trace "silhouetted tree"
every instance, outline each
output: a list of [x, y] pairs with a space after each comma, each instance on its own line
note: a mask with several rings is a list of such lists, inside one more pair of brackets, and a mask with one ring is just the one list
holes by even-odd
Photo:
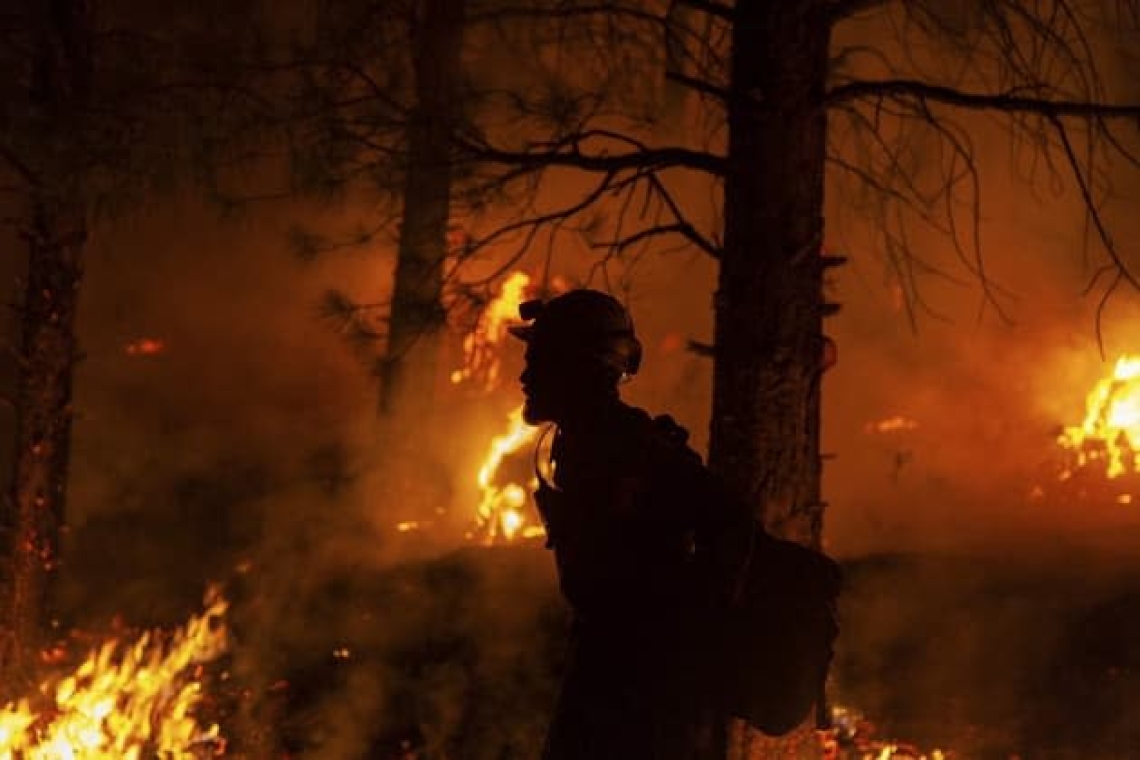
[[451, 139], [460, 111], [460, 60], [465, 0], [421, 0], [412, 32], [415, 101], [407, 123], [406, 143], [408, 154], [402, 202], [403, 206], [381, 386], [381, 410], [417, 413], [431, 407], [437, 375], [442, 334], [446, 326], [443, 301], [447, 261], [452, 184]]
[[1, 145], [5, 171], [23, 188], [20, 233], [28, 252], [25, 285], [20, 304], [17, 385], [12, 401], [16, 417], [13, 472], [9, 490], [0, 508], [0, 665], [7, 684], [23, 686], [29, 653], [42, 643], [42, 633], [47, 629], [49, 583], [57, 566], [64, 509], [72, 416], [72, 375], [77, 355], [75, 328], [78, 295], [88, 231], [89, 202], [80, 183], [67, 182], [70, 162], [76, 158], [67, 145], [69, 132], [80, 130], [91, 100], [93, 20], [87, 0], [60, 0], [46, 3], [25, 2], [17, 9], [22, 28], [21, 97], [6, 99], [26, 128], [51, 136], [35, 152], [10, 143]]
[[[493, 283], [519, 255], [487, 255], [499, 238], [475, 241], [470, 235], [489, 219], [516, 205], [528, 207], [534, 189], [483, 174], [479, 165], [456, 160], [456, 135], [469, 133], [480, 118], [494, 119], [518, 89], [551, 87], [539, 59], [559, 47], [564, 55], [574, 40], [554, 37], [558, 30], [536, 17], [512, 20], [509, 1], [421, 0], [380, 4], [366, 0], [342, 0], [322, 5], [314, 35], [296, 51], [293, 61], [303, 80], [289, 115], [293, 174], [301, 191], [368, 204], [367, 224], [345, 236], [300, 232], [296, 239], [305, 255], [375, 243], [394, 243], [397, 255], [391, 292], [365, 302], [340, 290], [328, 293], [324, 310], [376, 363], [381, 411], [394, 418], [402, 412], [421, 417], [432, 408], [445, 325], [450, 315], [471, 313], [489, 297]], [[474, 274], [466, 263], [497, 258], [495, 265]], [[548, 118], [553, 112], [544, 106], [530, 116]], [[598, 104], [606, 99], [600, 91], [592, 97]]]
[[451, 137], [462, 114], [464, 93], [461, 57], [465, 0], [416, 0], [382, 4], [358, 0], [343, 0], [320, 6], [314, 30], [292, 53], [289, 63], [301, 78], [295, 106], [286, 110], [295, 186], [302, 193], [356, 200], [366, 199], [372, 210], [365, 227], [344, 240], [303, 232], [297, 236], [303, 253], [311, 255], [334, 248], [393, 240], [397, 251], [391, 293], [373, 303], [362, 303], [340, 291], [329, 293], [325, 309], [374, 360], [378, 380], [378, 409], [386, 420], [401, 414], [418, 415], [430, 410], [446, 320], [444, 290], [448, 270], [450, 218], [453, 189]]
[[[200, 163], [223, 132], [232, 126], [219, 103], [248, 96], [235, 81], [204, 62], [213, 58], [181, 55], [209, 38], [213, 47], [237, 54], [239, 48], [221, 32], [205, 37], [207, 9], [203, 6], [195, 24], [183, 24], [186, 14], [168, 13], [161, 24], [145, 23], [145, 4], [88, 0], [18, 0], [0, 10], [0, 85], [6, 110], [0, 120], [0, 187], [4, 192], [5, 222], [14, 226], [27, 252], [15, 304], [17, 345], [10, 347], [16, 366], [15, 388], [9, 400], [15, 419], [12, 471], [5, 498], [0, 504], [0, 691], [23, 688], [50, 626], [52, 584], [60, 563], [61, 534], [65, 523], [69, 453], [74, 412], [71, 388], [79, 355], [76, 321], [89, 233], [98, 218], [139, 201], [151, 191], [200, 172]], [[177, 46], [155, 31], [173, 28], [184, 35]], [[115, 11], [101, 19], [97, 7]], [[204, 120], [217, 107], [222, 115]]]

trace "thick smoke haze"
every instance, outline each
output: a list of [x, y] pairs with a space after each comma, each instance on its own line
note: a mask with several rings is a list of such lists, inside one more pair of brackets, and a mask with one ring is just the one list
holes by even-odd
[[[138, 625], [179, 623], [194, 608], [207, 581], [224, 580], [237, 597], [235, 675], [260, 695], [244, 716], [251, 726], [272, 725], [282, 709], [272, 685], [288, 670], [313, 691], [291, 733], [323, 748], [312, 757], [361, 758], [377, 730], [418, 726], [420, 743], [434, 752], [469, 718], [470, 694], [490, 694], [477, 719], [496, 728], [480, 748], [534, 747], [553, 693], [549, 641], [560, 641], [565, 613], [555, 597], [552, 562], [545, 552], [475, 554], [462, 535], [475, 516], [477, 467], [518, 399], [521, 345], [503, 345], [502, 387], [485, 395], [438, 380], [438, 418], [377, 424], [377, 383], [368, 358], [319, 313], [325, 291], [338, 288], [360, 302], [387, 302], [396, 246], [386, 238], [303, 262], [289, 247], [290, 229], [349, 229], [368, 213], [350, 198], [333, 210], [304, 203], [259, 205], [226, 217], [197, 197], [155, 197], [150, 206], [99, 222], [92, 236], [81, 300], [67, 543], [61, 592], [74, 623], [99, 627], [119, 613]], [[836, 694], [941, 743], [983, 712], [1006, 729], [1018, 721], [1028, 672], [1044, 685], [1068, 643], [1069, 601], [1081, 599], [1111, 621], [1112, 603], [1135, 580], [1111, 561], [1091, 568], [1078, 557], [1116, 550], [1140, 517], [1030, 496], [1055, 476], [1056, 432], [1083, 417], [1085, 397], [1119, 354], [1140, 351], [1140, 297], [1124, 286], [1099, 310], [1104, 281], [1085, 292], [1104, 259], [1074, 187], [1059, 185], [1011, 146], [999, 124], [969, 117], [983, 190], [978, 231], [993, 303], [988, 303], [974, 262], [968, 212], [963, 212], [964, 263], [946, 236], [910, 229], [910, 249], [945, 273], [924, 275], [909, 304], [869, 216], [848, 184], [829, 178], [825, 248], [851, 258], [834, 276], [828, 294], [844, 308], [824, 325], [840, 357], [823, 382], [825, 546], [852, 567]], [[569, 282], [612, 290], [628, 302], [646, 349], [642, 373], [623, 390], [631, 402], [678, 418], [702, 452], [707, 448], [712, 365], [685, 345], [711, 341], [715, 262], [698, 252], [654, 250], [601, 268], [588, 242], [564, 240], [550, 259], [550, 273]], [[1138, 189], [1112, 174], [1114, 185], [1103, 210], [1122, 255], [1135, 262], [1140, 223], [1127, 201]], [[716, 225], [709, 189], [682, 177], [674, 181], [702, 228]], [[19, 277], [20, 241], [4, 239], [6, 282]], [[545, 191], [548, 205], [573, 200], [576, 187], [570, 180]], [[518, 266], [539, 278], [548, 259], [538, 246]], [[428, 447], [409, 450], [403, 433], [426, 423]], [[459, 329], [447, 341], [446, 371], [462, 361]], [[527, 723], [496, 724], [493, 710], [513, 715], [532, 700]], [[903, 429], [877, 433], [877, 422], [905, 419]], [[7, 387], [15, 369], [10, 354], [0, 369]], [[988, 671], [999, 683], [977, 698]], [[396, 531], [403, 521], [417, 521], [420, 530]], [[943, 707], [947, 725], [928, 724]]]
[[[178, 482], [227, 469], [252, 489], [252, 502], [343, 480], [344, 510], [378, 528], [412, 517], [391, 502], [396, 483], [370, 480], [386, 447], [375, 435], [375, 384], [367, 364], [317, 311], [322, 293], [334, 286], [363, 301], [384, 301], [391, 275], [392, 247], [383, 242], [303, 262], [290, 253], [286, 232], [294, 225], [328, 223], [330, 217], [299, 206], [254, 209], [224, 220], [209, 206], [185, 199], [163, 201], [97, 229], [87, 272], [79, 325], [84, 354], [76, 380], [76, 408], [70, 523], [76, 530], [95, 515], [154, 508]], [[949, 546], [1022, 528], [1002, 510], [1018, 511], [1038, 469], [1053, 456], [1056, 427], [1079, 421], [1087, 392], [1129, 342], [1137, 306], [1125, 288], [1109, 301], [1101, 322], [1106, 363], [1099, 358], [1096, 315], [1098, 291], [1082, 294], [1099, 261], [1076, 197], [1030, 189], [1013, 176], [1002, 131], [982, 129], [986, 192], [980, 232], [986, 262], [1003, 315], [985, 305], [978, 281], [955, 260], [948, 241], [931, 235], [912, 241], [916, 251], [941, 262], [955, 282], [928, 276], [919, 291], [930, 307], [910, 323], [894, 277], [862, 220], [854, 217], [839, 186], [829, 189], [828, 247], [852, 259], [835, 277], [831, 294], [845, 308], [825, 326], [839, 347], [839, 363], [825, 378], [825, 495], [829, 502], [827, 542], [840, 555], [900, 547]], [[572, 282], [613, 289], [627, 297], [647, 349], [643, 373], [627, 387], [627, 398], [655, 412], [670, 412], [689, 428], [698, 449], [707, 445], [710, 361], [685, 350], [687, 340], [710, 340], [714, 263], [697, 253], [647, 253], [630, 265], [615, 264], [601, 272], [591, 251], [571, 246], [553, 259], [553, 271]], [[504, 387], [459, 427], [449, 424], [432, 467], [443, 467], [430, 482], [449, 511], [476, 497], [471, 480], [487, 443], [515, 401], [519, 346], [504, 346]], [[1134, 220], [1112, 206], [1108, 212], [1127, 253]], [[911, 429], [875, 435], [867, 426], [897, 415], [915, 422]], [[445, 406], [464, 407], [465, 397], [442, 381], [439, 390]], [[162, 342], [154, 354], [130, 352], [144, 338]], [[519, 265], [536, 273], [544, 259], [538, 251]], [[358, 550], [366, 557], [380, 551], [366, 540]], [[458, 335], [446, 363], [459, 363]], [[286, 509], [259, 505], [282, 519]]]

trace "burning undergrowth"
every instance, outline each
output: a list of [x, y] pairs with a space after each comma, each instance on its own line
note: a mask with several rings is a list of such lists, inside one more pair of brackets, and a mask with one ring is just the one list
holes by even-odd
[[[66, 568], [65, 625], [94, 631], [109, 618], [174, 628], [194, 604], [193, 588], [206, 575], [225, 579], [232, 606], [226, 621], [231, 645], [225, 660], [226, 682], [211, 681], [206, 696], [226, 704], [218, 719], [232, 755], [242, 757], [384, 758], [529, 756], [539, 741], [553, 696], [566, 621], [547, 554], [530, 546], [445, 548], [441, 540], [431, 552], [402, 552], [391, 544], [404, 536], [381, 531], [362, 508], [377, 486], [362, 479], [331, 489], [314, 476], [305, 487], [278, 479], [271, 470], [226, 465], [176, 483], [169, 506], [102, 516], [74, 531]], [[420, 530], [416, 542], [431, 536]]]
[[0, 757], [19, 760], [53, 760], [60, 757], [81, 760], [135, 760], [152, 757], [202, 758], [224, 754], [226, 743], [217, 723], [210, 723], [210, 701], [216, 697], [208, 693], [206, 666], [220, 657], [228, 647], [224, 617], [228, 604], [216, 588], [206, 594], [204, 611], [173, 632], [156, 630], [135, 634], [132, 640], [115, 636], [101, 642], [76, 664], [73, 652], [79, 642], [53, 649], [49, 659], [51, 673], [40, 684], [38, 690], [0, 708]]

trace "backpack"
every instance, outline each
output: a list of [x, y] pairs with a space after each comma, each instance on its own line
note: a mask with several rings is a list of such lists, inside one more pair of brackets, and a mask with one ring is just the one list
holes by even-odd
[[[820, 552], [768, 534], [756, 520], [745, 516], [737, 529], [752, 535], [719, 547], [721, 564], [739, 569], [732, 573], [736, 585], [721, 628], [719, 652], [713, 652], [721, 695], [727, 714], [744, 720], [762, 732], [775, 737], [788, 733], [802, 724], [812, 710], [824, 711], [825, 685], [838, 633], [837, 606], [842, 574], [837, 563]], [[653, 418], [654, 439], [664, 442], [670, 457], [700, 464], [700, 456], [687, 446], [688, 433], [666, 414]], [[723, 483], [715, 479], [706, 482], [704, 498], [728, 511], [747, 515], [750, 511], [723, 490]], [[713, 597], [724, 597], [720, 589], [713, 591]]]
[[824, 689], [838, 631], [837, 604], [842, 579], [838, 564], [823, 554], [790, 541], [770, 536], [757, 523], [753, 529], [752, 548], [734, 603], [728, 611], [724, 629], [723, 668], [725, 708], [730, 715], [741, 718], [765, 734], [780, 737], [802, 724], [814, 706], [818, 712], [824, 709]]

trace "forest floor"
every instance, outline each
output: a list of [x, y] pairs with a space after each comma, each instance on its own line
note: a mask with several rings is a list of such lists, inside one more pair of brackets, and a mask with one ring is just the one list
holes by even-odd
[[[1136, 531], [1113, 531], [1112, 540], [1033, 540], [1003, 549], [882, 553], [843, 559], [847, 587], [841, 601], [842, 628], [829, 693], [833, 705], [863, 714], [877, 737], [972, 760], [1137, 758], [1140, 745], [1140, 552], [1128, 551]], [[267, 584], [255, 566], [234, 591], [232, 669], [255, 696], [263, 685], [267, 706], [247, 712], [274, 721], [280, 744], [295, 758], [451, 758], [470, 760], [535, 757], [556, 691], [568, 619], [558, 595], [549, 553], [532, 545], [497, 548], [470, 547], [366, 570], [351, 566], [314, 576], [302, 566], [294, 579]], [[101, 610], [114, 609], [129, 622], [178, 624], [179, 608], [190, 608], [200, 590], [197, 574], [168, 552], [152, 551], [157, 533], [132, 523], [152, 543], [148, 555], [128, 559], [130, 543], [119, 542], [114, 563], [99, 552], [75, 554], [71, 568], [88, 589], [97, 581], [108, 592], [98, 597]], [[209, 536], [198, 546], [178, 550], [200, 558], [198, 570], [226, 567], [224, 559], [208, 557]], [[84, 538], [104, 547], [96, 531]]]

